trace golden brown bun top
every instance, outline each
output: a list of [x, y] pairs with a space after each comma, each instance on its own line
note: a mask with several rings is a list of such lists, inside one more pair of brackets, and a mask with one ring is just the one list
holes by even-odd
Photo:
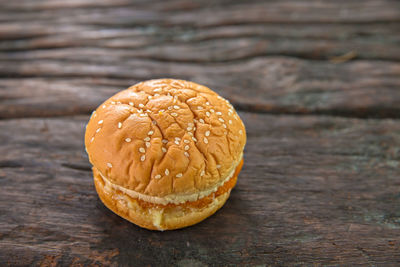
[[230, 103], [208, 88], [192, 82], [170, 79], [159, 79], [142, 82], [116, 94], [99, 106], [92, 115], [86, 129], [85, 142], [90, 161], [102, 174], [110, 179], [113, 183], [145, 195], [161, 197], [172, 194], [191, 194], [211, 188], [226, 178], [240, 159], [246, 140], [245, 126]]

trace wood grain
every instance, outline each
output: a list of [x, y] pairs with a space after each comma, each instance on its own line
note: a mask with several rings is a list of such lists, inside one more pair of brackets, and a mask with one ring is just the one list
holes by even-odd
[[37, 3], [30, 0], [19, 1], [18, 3], [2, 0], [1, 3], [5, 14], [1, 21], [15, 20], [22, 21], [28, 21], [33, 18], [50, 19], [58, 18], [57, 22], [61, 23], [68, 18], [74, 18], [68, 23], [96, 23], [105, 25], [110, 24], [124, 25], [153, 24], [210, 26], [214, 25], [260, 23], [274, 22], [278, 23], [283, 22], [300, 23], [304, 22], [327, 23], [368, 23], [372, 21], [383, 22], [399, 22], [398, 12], [396, 8], [400, 5], [397, 1], [389, 0], [378, 1], [374, 0], [361, 1], [351, 0], [340, 0], [335, 2], [312, 0], [295, 1], [291, 0], [277, 1], [256, 1], [252, 0], [245, 3], [241, 1], [227, 1], [223, 0], [213, 1], [197, 1], [189, 2], [180, 0], [174, 1], [137, 1], [133, 3], [128, 0], [103, 0], [99, 1], [87, 0], [71, 1], [67, 3], [59, 0], [55, 1], [47, 0]]
[[400, 5], [397, 1], [318, 1], [200, 1], [189, 2], [183, 1], [140, 1], [133, 3], [125, 0], [113, 1], [108, 0], [50, 1], [33, 2], [29, 0], [24, 0], [19, 2], [1, 1], [0, 20], [0, 118], [51, 116], [86, 114], [106, 98], [140, 80], [162, 77], [177, 77], [204, 83], [232, 100], [238, 109], [258, 112], [296, 114], [324, 114], [355, 117], [399, 118], [400, 53], [399, 45]]
[[[13, 266], [244, 266], [264, 265], [285, 266], [313, 265], [366, 266], [397, 266], [400, 261], [400, 122], [400, 2], [393, 0], [347, 0], [217, 1], [72, 0], [14, 1], [0, 0], [0, 265]], [[95, 194], [89, 162], [83, 148], [83, 135], [89, 112], [111, 95], [139, 81], [159, 77], [181, 78], [205, 84], [230, 100], [240, 112], [248, 131], [244, 168], [229, 201], [218, 213], [198, 225], [177, 231], [160, 233], [141, 229], [123, 220], [104, 207]]]
[[[83, 62], [76, 59], [62, 62], [51, 59], [43, 60], [13, 61], [0, 65], [0, 73], [11, 76], [17, 75], [18, 77], [0, 79], [0, 118], [51, 116], [78, 114], [88, 114], [103, 101], [115, 93], [139, 81], [159, 77], [175, 77], [195, 81], [208, 86], [230, 100], [240, 110], [274, 113], [299, 114], [324, 114], [355, 117], [384, 117], [398, 118], [400, 114], [400, 64], [374, 61], [359, 61], [337, 64], [322, 62], [313, 62], [297, 59], [281, 57], [254, 59], [238, 63], [229, 63], [203, 66], [198, 64], [157, 62], [145, 60], [127, 59], [119, 63], [115, 53], [108, 55], [109, 61], [99, 59], [95, 56], [96, 50], [85, 50], [94, 55]], [[75, 57], [85, 57], [82, 53]]]
[[215, 215], [196, 226], [177, 231], [160, 233], [141, 229], [116, 216], [101, 204], [94, 190], [90, 168], [83, 146], [84, 126], [89, 117], [38, 119], [19, 119], [0, 121], [0, 158], [0, 261], [12, 265], [38, 265], [52, 262], [61, 265], [77, 264], [127, 266], [134, 262], [138, 265], [220, 265], [264, 264], [285, 265], [313, 263], [319, 265], [395, 265], [400, 259], [399, 191], [400, 125], [397, 120], [367, 120], [336, 118], [320, 116], [275, 116], [250, 113], [240, 113], [247, 126], [248, 142], [245, 152], [245, 164], [237, 186], [226, 206]]
[[[40, 49], [42, 57], [50, 56], [59, 50], [61, 54], [64, 48], [83, 48], [92, 47], [105, 54], [116, 49], [116, 53], [128, 52], [130, 57], [147, 58], [165, 61], [192, 62], [208, 63], [213, 62], [221, 62], [273, 55], [284, 55], [310, 59], [328, 59], [350, 52], [354, 52], [354, 58], [363, 59], [377, 59], [393, 61], [399, 61], [400, 55], [398, 48], [400, 37], [397, 30], [400, 23], [390, 23], [384, 28], [381, 24], [352, 26], [346, 25], [331, 25], [321, 26], [316, 24], [298, 25], [241, 25], [221, 26], [203, 29], [189, 28], [174, 28], [162, 26], [151, 26], [128, 29], [112, 27], [104, 29], [97, 26], [85, 25], [48, 27], [47, 23], [42, 25], [18, 26], [14, 24], [4, 24], [0, 31], [6, 40], [0, 44], [0, 51], [12, 52], [25, 51]], [[76, 56], [85, 49], [70, 49], [70, 56]], [[30, 56], [25, 53], [15, 53], [15, 57]], [[32, 53], [33, 58], [37, 53]]]

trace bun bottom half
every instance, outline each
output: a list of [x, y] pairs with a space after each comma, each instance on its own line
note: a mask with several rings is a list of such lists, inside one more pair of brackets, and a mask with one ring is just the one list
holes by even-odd
[[142, 207], [136, 199], [132, 198], [124, 193], [111, 187], [107, 187], [99, 172], [94, 172], [94, 181], [96, 189], [100, 199], [106, 207], [121, 217], [143, 228], [151, 230], [157, 230], [161, 231], [166, 230], [172, 230], [187, 227], [198, 223], [210, 216], [222, 207], [230, 196], [230, 190], [214, 198], [212, 202], [203, 207], [197, 208], [186, 208], [179, 205], [165, 208], [160, 207], [146, 208]]

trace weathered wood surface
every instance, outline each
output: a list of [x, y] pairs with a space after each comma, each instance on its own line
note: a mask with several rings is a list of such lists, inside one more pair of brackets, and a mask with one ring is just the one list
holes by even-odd
[[[0, 72], [7, 73], [11, 76], [15, 74], [22, 77], [0, 79], [0, 118], [40, 116], [66, 115], [88, 113], [113, 94], [141, 80], [157, 77], [174, 77], [187, 79], [207, 85], [229, 99], [239, 109], [259, 112], [280, 113], [323, 114], [362, 117], [383, 117], [400, 118], [400, 63], [358, 61], [349, 63], [335, 64], [324, 62], [314, 62], [290, 58], [276, 57], [249, 60], [245, 62], [205, 66], [183, 63], [168, 63], [126, 59], [119, 64], [116, 57], [113, 62], [103, 64], [76, 61], [68, 62], [41, 60], [35, 61], [11, 61], [0, 67]], [[32, 79], [25, 76], [38, 76]]]
[[400, 2], [393, 1], [252, 1], [244, 3], [240, 1], [197, 1], [193, 2], [177, 1], [140, 1], [133, 4], [129, 1], [43, 1], [39, 3], [31, 1], [4, 1], [0, 13], [0, 95], [1, 99], [0, 118], [36, 116], [68, 115], [88, 112], [113, 93], [140, 80], [158, 77], [177, 77], [197, 81], [208, 85], [233, 101], [237, 107], [246, 110], [274, 113], [325, 114], [356, 117], [399, 118], [400, 52]]
[[183, 265], [206, 264], [218, 266], [233, 264], [280, 264], [286, 265], [307, 263], [353, 265], [357, 264], [378, 266], [400, 262], [400, 197], [399, 193], [400, 125], [397, 120], [370, 120], [346, 119], [318, 116], [275, 116], [241, 112], [248, 129], [248, 144], [245, 151], [245, 165], [238, 184], [226, 206], [215, 215], [194, 227], [172, 232], [153, 232], [141, 229], [118, 217], [104, 207], [94, 191], [90, 169], [83, 147], [84, 126], [89, 117], [41, 119], [0, 120], [1, 155], [0, 220], [0, 261], [12, 265], [23, 263], [28, 265], [52, 262], [64, 265], [70, 264], [161, 265]]
[[[254, 1], [166, 1], [86, 0], [62, 1], [0, 0], [0, 265], [20, 266], [35, 265], [161, 266], [294, 265], [397, 266], [400, 262], [400, 1], [349, 0], [327, 1], [312, 0]], [[196, 226], [177, 231], [160, 233], [143, 230], [119, 218], [102, 205], [94, 190], [90, 168], [83, 146], [84, 127], [90, 111], [111, 95], [139, 81], [158, 77], [173, 77], [191, 80], [207, 85], [229, 99], [241, 113], [248, 130], [248, 142], [245, 153], [246, 161], [237, 186], [228, 202], [218, 213]]]

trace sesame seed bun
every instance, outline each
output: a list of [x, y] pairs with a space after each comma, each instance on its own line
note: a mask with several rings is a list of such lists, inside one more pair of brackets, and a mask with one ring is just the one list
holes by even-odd
[[192, 82], [170, 79], [159, 79], [139, 83], [113, 96], [98, 107], [93, 113], [87, 126], [85, 137], [85, 144], [93, 169], [96, 189], [101, 199], [106, 206], [122, 217], [146, 229], [164, 230], [182, 228], [196, 223], [211, 215], [225, 203], [235, 183], [242, 164], [242, 156], [246, 139], [245, 126], [230, 103], [208, 88]]

